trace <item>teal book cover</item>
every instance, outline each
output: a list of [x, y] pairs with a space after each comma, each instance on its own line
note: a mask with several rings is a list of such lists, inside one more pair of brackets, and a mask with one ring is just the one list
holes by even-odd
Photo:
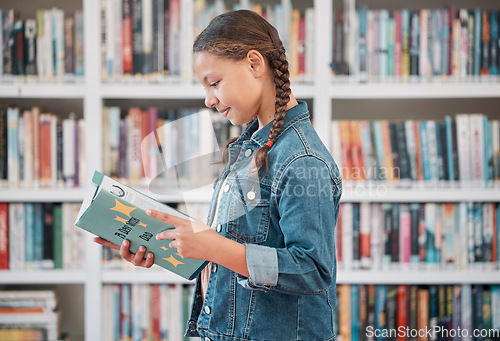
[[[98, 177], [94, 176], [93, 183], [100, 182], [89, 204], [83, 203], [82, 208], [76, 223], [77, 226], [90, 232], [117, 245], [121, 245], [125, 239], [130, 241], [130, 252], [135, 253], [141, 245], [145, 246], [148, 252], [154, 253], [154, 263], [189, 280], [194, 279], [208, 262], [200, 260], [191, 259], [182, 257], [175, 249], [169, 247], [170, 240], [157, 240], [154, 236], [163, 231], [174, 227], [147, 215], [145, 211], [146, 207], [139, 207], [124, 199], [128, 195], [114, 194], [132, 192], [136, 196], [141, 195], [146, 196], [97, 172]], [[183, 214], [168, 206], [155, 201], [156, 206], [152, 203], [148, 208], [169, 212], [174, 211], [179, 215]], [[113, 187], [120, 186], [121, 191], [117, 192], [109, 191], [105, 183], [114, 182]], [[158, 205], [166, 207], [159, 210]], [[154, 199], [147, 197], [150, 201]]]

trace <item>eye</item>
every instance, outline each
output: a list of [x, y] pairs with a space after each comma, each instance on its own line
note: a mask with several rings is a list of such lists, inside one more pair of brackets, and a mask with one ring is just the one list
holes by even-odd
[[210, 87], [217, 87], [217, 85], [218, 85], [220, 81], [216, 81], [218, 82], [212, 82], [210, 83]]

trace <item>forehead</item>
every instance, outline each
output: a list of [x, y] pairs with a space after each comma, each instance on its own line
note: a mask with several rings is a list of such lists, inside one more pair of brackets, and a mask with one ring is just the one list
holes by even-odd
[[223, 72], [237, 66], [238, 62], [234, 60], [227, 58], [221, 57], [211, 53], [207, 52], [195, 52], [194, 55], [194, 72], [202, 81], [208, 74]]
[[194, 65], [195, 69], [200, 68], [206, 67], [218, 62], [221, 58], [211, 53], [205, 52], [198, 52], [194, 53]]

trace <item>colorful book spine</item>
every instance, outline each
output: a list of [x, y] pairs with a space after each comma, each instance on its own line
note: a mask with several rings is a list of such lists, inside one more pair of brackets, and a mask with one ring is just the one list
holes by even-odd
[[442, 76], [442, 71], [441, 69], [442, 65], [441, 61], [442, 53], [441, 51], [442, 47], [441, 43], [442, 39], [442, 32], [444, 25], [442, 22], [443, 19], [442, 10], [438, 9], [436, 10], [432, 10], [430, 16], [431, 16], [430, 20], [431, 28], [429, 34], [431, 38], [430, 54], [431, 60], [431, 68], [430, 73], [433, 76]]
[[354, 284], [350, 286], [350, 300], [351, 310], [350, 308], [351, 315], [350, 319], [351, 325], [351, 341], [359, 341], [361, 332], [360, 319], [360, 313], [359, 308], [360, 304], [359, 289], [359, 285]]
[[370, 216], [372, 220], [371, 228], [370, 233], [370, 252], [372, 269], [381, 269], [383, 261], [384, 253], [384, 218], [381, 204], [372, 204], [370, 210]]
[[9, 254], [10, 256], [9, 247], [9, 211], [7, 203], [0, 203], [0, 270], [4, 270], [9, 269]]
[[484, 168], [485, 158], [485, 142], [484, 115], [480, 114], [472, 114], [469, 119], [470, 119], [471, 138], [470, 142], [471, 148], [472, 176], [472, 180], [482, 184], [486, 180], [484, 176], [485, 172], [485, 166]]
[[421, 78], [425, 79], [429, 74], [430, 70], [430, 61], [428, 58], [428, 50], [433, 47], [429, 45], [428, 34], [430, 30], [428, 18], [430, 14], [428, 9], [421, 9], [419, 12], [419, 16], [418, 18], [420, 21], [418, 25], [419, 27], [419, 39], [418, 37], [419, 59], [418, 74]]
[[412, 234], [411, 236], [412, 221], [410, 212], [409, 207], [407, 204], [400, 205], [399, 223], [399, 227], [400, 239], [399, 237], [400, 249], [399, 262], [402, 267], [407, 267], [410, 265], [412, 252]]
[[389, 60], [388, 56], [389, 40], [389, 14], [387, 10], [383, 9], [378, 12], [379, 28], [379, 39], [378, 37], [379, 46], [378, 63], [379, 61], [378, 72], [378, 76], [382, 82], [388, 75], [388, 64]]
[[473, 13], [474, 13], [473, 41], [473, 76], [479, 76], [481, 72], [481, 48], [482, 16], [482, 12], [479, 8], [475, 8]]
[[489, 54], [490, 50], [490, 19], [486, 10], [482, 10], [481, 46], [481, 68], [480, 72], [481, 76], [489, 76], [490, 58]]
[[367, 72], [368, 68], [367, 67], [369, 55], [368, 56], [367, 45], [367, 6], [360, 6], [357, 13], [358, 17], [359, 29], [359, 74], [361, 82], [367, 82]]
[[371, 254], [370, 225], [370, 204], [366, 203], [360, 203], [360, 224], [360, 236], [359, 241], [360, 245], [360, 249], [361, 267], [366, 269], [367, 268], [371, 268]]
[[410, 54], [411, 34], [410, 17], [410, 13], [408, 9], [401, 9], [401, 19], [402, 41], [402, 75], [404, 78], [410, 76], [410, 66], [411, 62]]
[[7, 109], [7, 145], [8, 175], [8, 179], [10, 187], [15, 187], [19, 186], [20, 182], [20, 178], [19, 151], [19, 108], [9, 107]]
[[392, 225], [393, 221], [392, 216], [392, 204], [388, 203], [382, 204], [383, 212], [383, 237], [384, 235], [383, 242], [383, 248], [382, 269], [388, 269], [391, 267], [392, 257]]
[[403, 50], [402, 27], [402, 10], [395, 10], [393, 15], [394, 25], [394, 62], [393, 60], [394, 66], [394, 75], [398, 78], [402, 78], [402, 58]]
[[443, 51], [441, 61], [441, 75], [447, 76], [449, 74], [450, 66], [450, 43], [451, 39], [450, 38], [450, 34], [453, 23], [453, 17], [447, 10], [443, 9], [441, 12], [441, 19], [442, 23], [441, 32], [441, 46]]
[[498, 44], [499, 34], [498, 11], [496, 10], [491, 10], [489, 14], [490, 28], [489, 52], [490, 59], [489, 62], [489, 75], [499, 75], [498, 63], [499, 57]]
[[420, 149], [421, 153], [422, 167], [423, 181], [431, 181], [431, 158], [430, 147], [429, 136], [430, 132], [428, 131], [429, 126], [426, 121], [418, 121], [419, 131]]

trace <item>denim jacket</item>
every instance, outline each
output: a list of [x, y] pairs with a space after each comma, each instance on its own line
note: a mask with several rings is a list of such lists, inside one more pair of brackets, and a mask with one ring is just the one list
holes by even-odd
[[[252, 170], [254, 152], [266, 143], [271, 123], [252, 135], [258, 128], [257, 120], [228, 148], [229, 160], [218, 179], [214, 182], [214, 195], [209, 209], [208, 226], [216, 219], [216, 231], [226, 237], [244, 244], [246, 248], [246, 258], [249, 274], [247, 278], [216, 264], [212, 265], [205, 300], [201, 296], [200, 279], [197, 280], [191, 312], [185, 336], [201, 336], [203, 341], [230, 340], [249, 340], [288, 341], [294, 340], [317, 341], [334, 339], [334, 312], [336, 301], [336, 280], [335, 233], [342, 187], [341, 177], [335, 162], [311, 125], [309, 113], [305, 101], [287, 111], [282, 129], [275, 143], [268, 153], [268, 171], [261, 170], [258, 177]], [[217, 217], [213, 217], [219, 192], [220, 200]]]

